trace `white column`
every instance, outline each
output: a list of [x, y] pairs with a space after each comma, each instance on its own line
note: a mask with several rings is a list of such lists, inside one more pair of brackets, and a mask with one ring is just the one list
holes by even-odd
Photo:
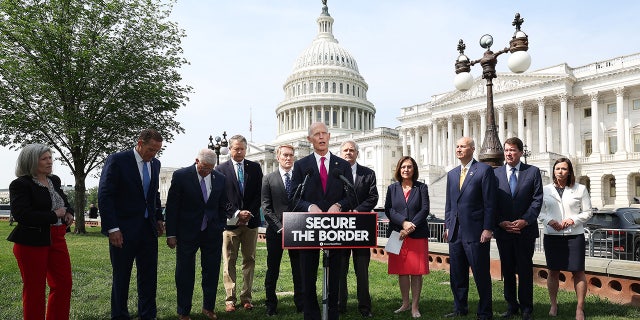
[[443, 166], [447, 166], [449, 161], [448, 159], [452, 156], [448, 153], [450, 152], [450, 147], [447, 143], [447, 135], [446, 120], [442, 119], [441, 130], [441, 138], [442, 154], [441, 161], [442, 161], [441, 165]]
[[431, 165], [433, 164], [434, 152], [433, 143], [434, 127], [433, 123], [427, 127], [428, 134], [427, 141], [427, 156], [425, 159], [426, 164]]
[[481, 148], [486, 132], [486, 110], [484, 109], [477, 112], [479, 113], [480, 121], [480, 136], [479, 141], [476, 141], [476, 145], [481, 147], [477, 147], [476, 150], [478, 150]]
[[516, 101], [517, 115], [517, 137], [521, 139], [523, 138], [525, 134], [524, 123], [524, 105], [523, 101], [518, 101], [517, 103]]
[[574, 121], [575, 117], [575, 99], [571, 98], [568, 102], [567, 119], [568, 122], [567, 127], [568, 151], [570, 157], [576, 156], [576, 144], [575, 125]]
[[474, 117], [472, 129], [473, 133], [473, 138], [476, 142], [477, 144], [480, 139], [479, 130], [479, 126], [478, 119]]
[[567, 103], [568, 101], [568, 97], [566, 93], [559, 94], [560, 102], [560, 142], [561, 150], [560, 150], [563, 155], [568, 155], [568, 118], [567, 113], [568, 107]]
[[[505, 140], [508, 138], [515, 136], [516, 132], [514, 130], [514, 126], [516, 126], [516, 125], [513, 119], [513, 110], [512, 112], [511, 110], [506, 112], [506, 123], [507, 123], [505, 127]], [[501, 143], [504, 143], [504, 140], [501, 140]]]
[[498, 119], [497, 123], [498, 137], [501, 143], [505, 140], [505, 134], [504, 125], [505, 119], [504, 106], [501, 105], [496, 107], [498, 111]]
[[591, 120], [592, 142], [592, 152], [591, 157], [599, 157], [601, 152], [600, 147], [600, 135], [598, 107], [598, 92], [593, 92], [589, 94], [591, 102]]
[[439, 161], [442, 157], [438, 155], [439, 148], [438, 137], [439, 131], [438, 126], [438, 122], [437, 118], [432, 120], [433, 131], [432, 140], [433, 140], [432, 145], [432, 164], [436, 165], [440, 165]]
[[413, 157], [419, 167], [421, 167], [420, 154], [420, 137], [421, 131], [420, 127], [416, 127], [414, 130], [414, 145], [415, 149]]
[[402, 137], [402, 156], [403, 156], [407, 155], [408, 151], [407, 144], [407, 130], [405, 129], [399, 130]]
[[624, 96], [625, 90], [624, 86], [619, 88], [615, 88], [614, 91], [616, 95], [616, 119], [617, 141], [617, 150], [616, 154], [626, 154], [626, 144], [625, 140], [626, 134], [624, 127]]
[[554, 148], [553, 147], [553, 109], [551, 106], [550, 108], [546, 108], [546, 119], [548, 119], [546, 122], [546, 126], [547, 134], [546, 141], [547, 151], [550, 152], [555, 152]]
[[546, 136], [545, 113], [545, 106], [544, 97], [539, 97], [541, 98], [537, 98], [538, 110], [538, 132], [539, 138], [538, 136], [539, 146], [539, 153], [543, 153], [547, 152], [546, 145]]
[[352, 126], [351, 109], [349, 106], [347, 109], [347, 128], [350, 129], [354, 129], [350, 126]]
[[[447, 140], [446, 144], [447, 148], [447, 159], [451, 159], [455, 149], [453, 146], [458, 138], [454, 136], [453, 127], [453, 118], [450, 114], [448, 117], [447, 115], [447, 131], [446, 136], [448, 137]], [[452, 165], [452, 161], [448, 161], [445, 165]]]
[[526, 117], [527, 125], [525, 130], [525, 134], [526, 138], [524, 142], [528, 147], [529, 151], [533, 149], [533, 142], [532, 123], [533, 113], [531, 109], [532, 108], [527, 108], [526, 113]]
[[463, 119], [463, 133], [462, 133], [464, 136], [471, 137], [471, 135], [469, 129], [469, 114], [468, 112], [464, 112], [462, 115]]

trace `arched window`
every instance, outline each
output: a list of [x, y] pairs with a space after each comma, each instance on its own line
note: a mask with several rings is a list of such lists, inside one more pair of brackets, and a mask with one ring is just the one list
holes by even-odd
[[336, 84], [334, 81], [332, 84], [332, 93], [336, 93]]
[[346, 86], [346, 94], [350, 94], [350, 86], [348, 83]]
[[339, 93], [342, 94], [343, 94], [343, 83], [340, 83], [339, 88]]
[[325, 88], [324, 86], [324, 93], [328, 93], [329, 88], [329, 84], [330, 83], [326, 82], [324, 84]]

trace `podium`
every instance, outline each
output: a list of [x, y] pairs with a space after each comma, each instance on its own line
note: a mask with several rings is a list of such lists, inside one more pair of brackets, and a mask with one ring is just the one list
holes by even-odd
[[373, 212], [324, 212], [320, 213], [300, 212], [284, 212], [283, 217], [283, 241], [282, 245], [284, 249], [322, 249], [323, 255], [322, 318], [324, 320], [328, 319], [328, 280], [329, 274], [328, 261], [331, 257], [326, 249], [337, 248], [343, 249], [366, 248], [377, 247], [377, 214]]

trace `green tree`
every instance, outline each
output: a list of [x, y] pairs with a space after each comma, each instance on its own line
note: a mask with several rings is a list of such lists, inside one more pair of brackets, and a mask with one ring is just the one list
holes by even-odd
[[182, 57], [181, 40], [186, 34], [169, 17], [174, 1], [142, 0], [0, 0], [0, 145], [16, 149], [33, 142], [46, 143], [56, 150], [55, 156], [70, 168], [75, 177], [75, 189], [76, 233], [85, 233], [84, 210], [86, 202], [85, 179], [91, 171], [102, 165], [107, 155], [115, 151], [133, 147], [140, 129], [154, 128], [163, 134], [166, 142], [172, 141], [175, 134], [185, 131], [175, 119], [176, 111], [186, 103], [191, 87], [181, 83], [179, 68], [188, 62]]

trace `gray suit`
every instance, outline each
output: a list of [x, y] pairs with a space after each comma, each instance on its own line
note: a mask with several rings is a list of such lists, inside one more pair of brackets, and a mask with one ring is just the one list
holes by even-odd
[[[263, 177], [261, 193], [261, 207], [267, 223], [266, 233], [267, 253], [267, 269], [265, 277], [265, 293], [266, 297], [265, 301], [268, 311], [276, 311], [278, 300], [276, 294], [276, 284], [279, 277], [280, 266], [283, 253], [282, 242], [282, 233], [278, 231], [282, 228], [282, 218], [283, 212], [289, 211], [289, 198], [279, 169]], [[292, 276], [294, 287], [294, 302], [299, 313], [303, 309], [301, 276], [299, 254], [299, 250], [288, 250], [292, 272]], [[289, 174], [293, 173], [292, 169]]]

